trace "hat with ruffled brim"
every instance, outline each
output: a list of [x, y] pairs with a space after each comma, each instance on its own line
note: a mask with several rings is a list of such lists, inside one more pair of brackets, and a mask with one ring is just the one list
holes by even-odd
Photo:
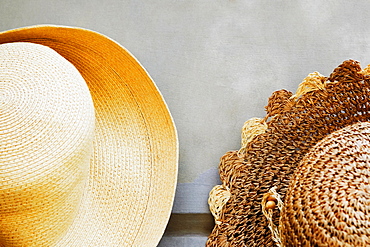
[[[370, 120], [370, 84], [369, 67], [361, 69], [359, 62], [352, 60], [346, 60], [327, 77], [315, 72], [308, 75], [299, 86], [295, 94], [283, 89], [273, 93], [269, 99], [266, 108], [267, 115], [263, 118], [254, 118], [246, 122], [243, 128], [242, 140], [242, 146], [240, 150], [227, 152], [221, 159], [219, 170], [222, 185], [216, 186], [210, 193], [209, 204], [216, 223], [207, 241], [207, 246], [276, 246], [276, 239], [274, 230], [278, 229], [280, 216], [279, 206], [284, 203], [286, 193], [291, 180], [298, 165], [309, 151], [321, 140], [332, 133], [345, 127], [358, 122], [365, 122]], [[271, 217], [265, 217], [263, 210], [264, 203], [268, 203], [267, 208]], [[272, 190], [280, 197], [274, 196], [268, 197]]]

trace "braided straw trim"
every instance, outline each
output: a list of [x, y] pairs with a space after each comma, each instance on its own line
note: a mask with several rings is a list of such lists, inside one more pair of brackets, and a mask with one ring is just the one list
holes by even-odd
[[299, 97], [309, 92], [311, 92], [317, 90], [323, 90], [325, 89], [325, 85], [326, 77], [322, 75], [318, 72], [312, 72], [314, 73], [310, 73], [299, 85], [297, 89], [295, 94], [290, 98], [295, 99], [299, 99]]
[[[216, 185], [210, 192], [208, 202], [210, 210], [215, 219], [215, 223], [219, 226], [222, 222], [220, 220], [221, 216], [221, 212], [224, 207], [231, 196], [230, 190], [227, 186], [221, 185]], [[242, 146], [238, 152], [238, 155], [245, 152], [248, 144], [250, 142], [257, 136], [265, 132], [268, 126], [264, 120], [260, 118], [252, 118], [244, 123], [242, 130], [242, 139], [241, 146]]]
[[[370, 120], [370, 76], [366, 75], [370, 69], [361, 69], [359, 62], [352, 60], [348, 60], [339, 65], [326, 79], [318, 80], [315, 87], [309, 89], [307, 80], [302, 81], [301, 89], [306, 84], [306, 90], [298, 90], [294, 98], [292, 93], [286, 90], [280, 90], [273, 93], [269, 99], [268, 104], [265, 108], [267, 113], [264, 119], [268, 125], [268, 131], [258, 136], [248, 143], [248, 147], [238, 160], [233, 160], [228, 163], [227, 169], [228, 173], [220, 173], [221, 181], [231, 189], [232, 196], [222, 211], [222, 219], [224, 223], [215, 227], [209, 237], [206, 246], [211, 247], [229, 246], [268, 247], [276, 246], [269, 228], [269, 222], [263, 213], [261, 205], [263, 195], [275, 186], [283, 199], [285, 195], [291, 178], [299, 162], [310, 149], [320, 140], [328, 134], [355, 122]], [[275, 225], [279, 225], [279, 213], [277, 209], [272, 216]], [[307, 78], [315, 79], [315, 75]], [[236, 166], [235, 162], [242, 163]]]
[[367, 67], [361, 70], [363, 71], [359, 72], [364, 75], [370, 75], [370, 64], [368, 65], [367, 66]]
[[284, 205], [281, 199], [281, 197], [276, 191], [276, 187], [272, 187], [268, 192], [264, 194], [262, 201], [262, 211], [264, 215], [267, 219], [268, 220], [269, 228], [272, 234], [272, 238], [276, 243], [278, 247], [284, 247], [282, 244], [279, 231], [277, 226], [274, 224], [273, 219], [273, 214], [274, 210], [277, 206], [280, 211], [283, 209]]
[[268, 127], [267, 123], [262, 119], [260, 118], [251, 118], [245, 122], [242, 128], [242, 136], [241, 147], [238, 153], [238, 154], [242, 154], [245, 153], [248, 144], [257, 136], [261, 134], [265, 133]]
[[210, 191], [209, 196], [208, 202], [210, 209], [210, 210], [215, 219], [215, 223], [218, 225], [222, 223], [220, 220], [221, 216], [221, 211], [224, 206], [227, 202], [230, 199], [231, 195], [229, 188], [222, 185], [217, 185]]
[[[219, 226], [222, 222], [220, 221], [221, 217], [221, 212], [224, 207], [231, 196], [230, 190], [227, 186], [221, 185], [216, 185], [210, 192], [208, 202], [210, 210], [215, 219], [215, 223]], [[242, 130], [242, 141], [241, 148], [238, 152], [238, 155], [245, 152], [248, 144], [250, 142], [257, 136], [264, 133], [268, 127], [264, 119], [258, 118], [252, 118], [244, 123]]]
[[[276, 191], [276, 186], [271, 188], [268, 192], [264, 194], [262, 201], [262, 211], [264, 215], [267, 219], [269, 228], [272, 234], [272, 238], [276, 243], [278, 247], [284, 247], [281, 241], [280, 234], [278, 228], [273, 221], [273, 214], [274, 210], [277, 206], [280, 211], [282, 210], [284, 205], [281, 199], [281, 197]], [[298, 100], [301, 96], [309, 92], [317, 90], [325, 90], [325, 82], [327, 78], [318, 72], [313, 72], [308, 75], [299, 85], [297, 89], [295, 94], [289, 98], [292, 99]], [[366, 73], [369, 73], [370, 69], [368, 69]], [[265, 123], [266, 127], [267, 130], [267, 123]]]

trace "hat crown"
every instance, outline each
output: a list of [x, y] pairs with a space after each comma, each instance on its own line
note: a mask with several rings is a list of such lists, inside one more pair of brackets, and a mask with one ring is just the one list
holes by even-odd
[[279, 227], [283, 246], [368, 246], [370, 242], [370, 234], [369, 230], [370, 222], [370, 182], [370, 122], [360, 122], [341, 129], [330, 134], [320, 141], [307, 153], [298, 166], [290, 183], [285, 198], [285, 207], [281, 214]]
[[65, 59], [53, 50], [45, 46], [29, 43], [9, 43], [0, 45], [0, 202], [0, 245], [11, 246], [30, 246], [35, 243], [48, 246], [59, 239], [70, 225], [78, 209], [79, 202], [83, 192], [89, 170], [89, 162], [92, 151], [92, 147], [94, 127], [94, 109], [89, 90], [84, 80], [75, 67]]

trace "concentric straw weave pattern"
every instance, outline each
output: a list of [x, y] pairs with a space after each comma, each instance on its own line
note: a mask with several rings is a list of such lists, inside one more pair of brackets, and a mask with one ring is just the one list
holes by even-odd
[[[290, 180], [298, 164], [306, 153], [320, 140], [329, 134], [344, 127], [360, 121], [366, 121], [370, 119], [370, 78], [367, 74], [366, 70], [362, 71], [358, 61], [348, 60], [337, 67], [328, 78], [317, 73], [311, 74], [304, 80], [295, 94], [285, 90], [276, 91], [272, 94], [266, 107], [267, 114], [264, 119], [268, 127], [265, 132], [256, 136], [248, 144], [244, 152], [235, 152], [233, 156], [228, 153], [221, 159], [220, 170], [220, 176], [224, 186], [229, 188], [231, 194], [230, 199], [222, 208], [220, 220], [221, 224], [216, 225], [208, 239], [207, 246], [275, 246], [267, 221], [262, 212], [261, 203], [264, 195], [271, 188], [276, 187], [276, 191], [284, 198]], [[273, 223], [278, 226], [279, 212], [275, 208]], [[229, 165], [227, 169], [224, 164]]]
[[370, 155], [370, 122], [365, 122], [351, 125], [333, 133], [321, 141], [306, 155], [298, 166], [290, 183], [285, 198], [285, 206], [281, 212], [280, 227], [280, 234], [283, 246], [329, 246], [333, 247], [346, 246], [370, 246]]
[[93, 104], [89, 90], [84, 80], [75, 67], [53, 50], [44, 46], [28, 43], [13, 43], [0, 45], [0, 174], [0, 246], [51, 246], [67, 231], [76, 216], [85, 187], [89, 170], [95, 121]]
[[[73, 64], [85, 81], [91, 94], [95, 112], [95, 131], [92, 143], [93, 151], [89, 166], [88, 180], [76, 216], [66, 232], [55, 230], [56, 246], [153, 246], [157, 245], [164, 231], [169, 218], [174, 197], [177, 175], [178, 146], [176, 130], [171, 116], [161, 94], [147, 72], [129, 52], [117, 43], [103, 35], [84, 29], [54, 26], [34, 26], [0, 33], [0, 43], [29, 42], [49, 47]], [[35, 236], [32, 244], [23, 245], [20, 241], [18, 246], [55, 246], [50, 244], [40, 245]], [[35, 235], [43, 235], [42, 231]]]

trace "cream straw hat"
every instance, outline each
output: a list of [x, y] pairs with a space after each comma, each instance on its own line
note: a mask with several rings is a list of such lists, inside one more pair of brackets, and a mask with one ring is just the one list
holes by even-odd
[[172, 207], [177, 177], [178, 146], [176, 130], [168, 109], [160, 93], [149, 75], [131, 54], [117, 43], [102, 35], [84, 29], [54, 26], [34, 26], [0, 33], [0, 246], [156, 246], [164, 232]]

